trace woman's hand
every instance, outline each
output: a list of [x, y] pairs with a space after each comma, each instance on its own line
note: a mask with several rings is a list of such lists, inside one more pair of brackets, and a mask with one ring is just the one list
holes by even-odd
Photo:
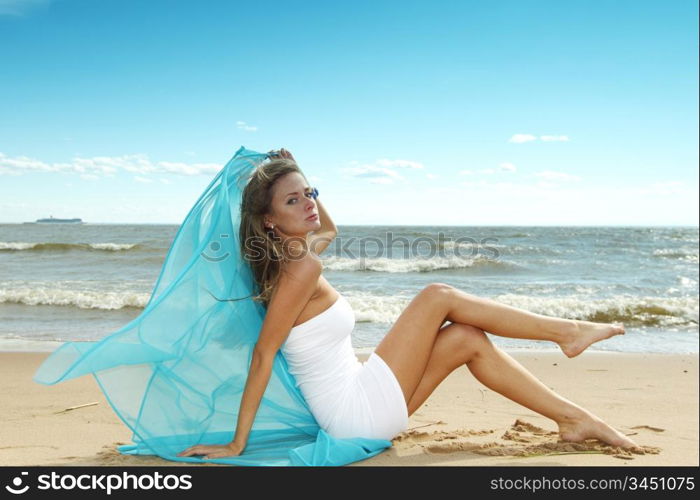
[[296, 161], [295, 160], [292, 154], [287, 150], [283, 148], [277, 151], [273, 151], [273, 153], [277, 153], [273, 156], [277, 156], [282, 158], [291, 159], [292, 161]]
[[197, 455], [204, 455], [203, 459], [224, 458], [222, 457], [236, 456], [240, 455], [245, 447], [245, 445], [240, 445], [234, 441], [225, 445], [195, 445], [177, 454], [177, 456], [182, 457]]
[[295, 161], [294, 158], [291, 153], [287, 150], [282, 148], [281, 150], [280, 148], [280, 155], [284, 158], [290, 159], [294, 161]]

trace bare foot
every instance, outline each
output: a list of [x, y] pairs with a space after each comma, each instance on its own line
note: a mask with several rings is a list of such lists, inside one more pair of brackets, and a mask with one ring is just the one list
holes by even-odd
[[581, 442], [587, 439], [597, 439], [609, 445], [624, 448], [639, 448], [637, 444], [626, 436], [613, 428], [597, 417], [589, 413], [584, 413], [582, 417], [559, 422], [558, 421], [560, 438], [564, 441], [575, 442]]
[[620, 335], [625, 333], [624, 325], [620, 324], [614, 324], [598, 323], [576, 320], [572, 320], [572, 328], [564, 334], [565, 340], [557, 342], [565, 355], [570, 358], [577, 356], [592, 344], [616, 335]]

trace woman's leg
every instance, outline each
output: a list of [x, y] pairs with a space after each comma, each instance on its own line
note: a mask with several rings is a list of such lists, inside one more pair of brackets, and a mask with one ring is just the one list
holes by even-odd
[[578, 442], [591, 438], [595, 438], [614, 446], [629, 447], [637, 446], [634, 442], [588, 411], [557, 394], [542, 383], [513, 358], [491, 343], [486, 335], [475, 355], [467, 362], [467, 366], [475, 377], [487, 387], [524, 406], [553, 420], [558, 424], [560, 437], [564, 440]]
[[489, 333], [505, 337], [535, 340], [545, 340], [557, 343], [567, 357], [574, 357], [582, 352], [593, 343], [626, 332], [623, 325], [597, 323], [546, 316], [509, 306], [490, 299], [472, 295], [445, 284], [448, 288], [447, 299], [449, 305], [446, 319], [452, 322], [473, 325]]
[[408, 305], [375, 350], [393, 371], [401, 387], [408, 406], [424, 375], [440, 329], [446, 320], [465, 325], [472, 325], [492, 333], [519, 338], [550, 340], [558, 343], [568, 356], [576, 355], [593, 342], [621, 332], [612, 325], [604, 325], [581, 323], [538, 315], [466, 294], [448, 285], [434, 283], [425, 287]]
[[615, 446], [634, 447], [635, 443], [586, 410], [557, 394], [543, 384], [514, 359], [493, 345], [481, 329], [468, 325], [452, 323], [440, 329], [423, 376], [408, 404], [409, 416], [418, 409], [441, 382], [455, 369], [464, 363], [479, 381], [487, 387], [532, 410], [554, 420], [558, 424], [560, 436], [563, 440], [579, 442], [591, 438], [596, 438]]

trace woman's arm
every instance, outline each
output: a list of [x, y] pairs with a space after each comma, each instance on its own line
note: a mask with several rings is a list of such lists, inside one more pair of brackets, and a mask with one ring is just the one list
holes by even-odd
[[301, 259], [289, 261], [281, 276], [270, 301], [261, 331], [253, 353], [248, 379], [242, 398], [234, 441], [240, 444], [246, 443], [261, 399], [268, 384], [275, 356], [288, 335], [295, 321], [315, 291], [322, 271], [322, 264], [318, 259], [308, 254]]
[[[338, 231], [336, 226], [325, 208], [319, 199], [316, 200], [321, 227], [308, 237], [309, 248], [317, 255], [324, 251], [337, 235]], [[296, 162], [292, 154], [286, 149], [282, 148], [276, 153], [279, 157], [290, 159]]]
[[269, 303], [264, 321], [254, 349], [250, 366], [240, 405], [234, 438], [229, 444], [216, 446], [196, 445], [182, 452], [177, 456], [204, 455], [208, 458], [217, 458], [241, 454], [246, 445], [263, 395], [269, 382], [275, 356], [289, 334], [294, 323], [315, 291], [322, 271], [322, 263], [308, 252], [304, 257], [287, 263]]
[[317, 197], [316, 201], [319, 214], [319, 219], [321, 223], [321, 227], [308, 237], [309, 248], [317, 255], [324, 251], [337, 235], [338, 231], [337, 228], [321, 201]]

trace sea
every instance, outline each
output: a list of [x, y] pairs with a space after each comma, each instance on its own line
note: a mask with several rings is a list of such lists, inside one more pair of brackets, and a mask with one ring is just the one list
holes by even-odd
[[[492, 226], [339, 226], [339, 235], [321, 255], [326, 279], [349, 300], [357, 318], [351, 341], [357, 352], [370, 352], [381, 340], [413, 297], [427, 284], [444, 282], [468, 293], [542, 315], [599, 322], [623, 322], [627, 333], [592, 345], [591, 351], [650, 353], [698, 353], [698, 227]], [[146, 305], [179, 226], [143, 224], [24, 224], [0, 224], [0, 351], [52, 351], [65, 341], [97, 341], [111, 334], [138, 316]], [[552, 342], [515, 339], [489, 334], [494, 343], [506, 350], [557, 350]]]

